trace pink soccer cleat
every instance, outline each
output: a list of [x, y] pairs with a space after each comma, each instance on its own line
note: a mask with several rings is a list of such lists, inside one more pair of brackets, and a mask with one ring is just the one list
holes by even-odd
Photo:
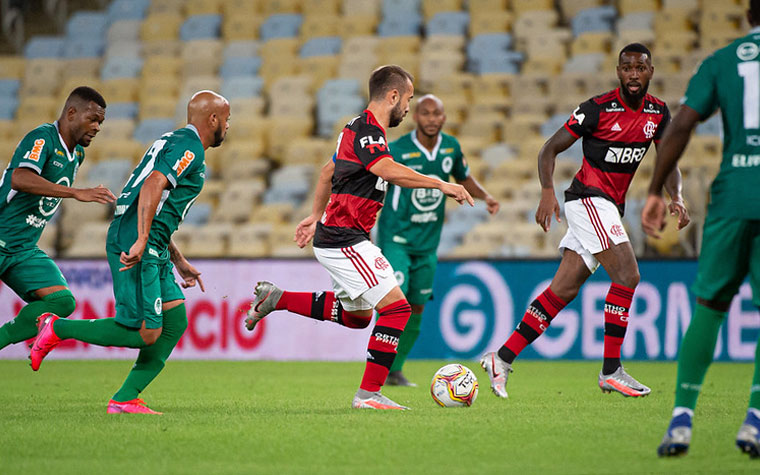
[[38, 371], [43, 360], [47, 355], [51, 351], [60, 344], [62, 340], [56, 335], [53, 329], [53, 323], [61, 317], [51, 313], [45, 313], [38, 317], [38, 334], [31, 347], [30, 356], [31, 366], [34, 371]]
[[138, 398], [129, 401], [119, 402], [113, 400], [109, 400], [107, 410], [107, 414], [117, 414], [121, 413], [138, 414], [143, 414], [162, 415], [161, 412], [151, 410], [145, 403], [143, 400]]

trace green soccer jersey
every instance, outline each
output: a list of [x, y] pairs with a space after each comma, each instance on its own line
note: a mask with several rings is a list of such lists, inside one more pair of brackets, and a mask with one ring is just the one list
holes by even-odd
[[16, 168], [30, 168], [48, 181], [66, 186], [72, 186], [78, 169], [84, 159], [84, 149], [79, 145], [75, 146], [73, 153], [70, 153], [59, 133], [57, 123], [41, 125], [30, 132], [20, 141], [7, 168], [0, 179], [0, 252], [13, 252], [35, 248], [44, 228], [58, 208], [61, 198], [40, 196], [11, 189], [11, 177]]
[[[445, 195], [438, 189], [409, 189], [390, 184], [378, 225], [378, 242], [381, 248], [385, 243], [393, 242], [406, 248], [408, 252], [418, 254], [436, 252], [439, 242], [445, 215]], [[469, 177], [469, 168], [457, 140], [452, 136], [441, 133], [432, 152], [428, 151], [417, 139], [415, 130], [390, 144], [390, 149], [394, 160], [425, 175], [448, 181], [451, 176], [460, 181]]]
[[165, 175], [170, 185], [169, 189], [164, 190], [153, 220], [143, 258], [168, 259], [168, 246], [172, 235], [176, 230], [202, 189], [205, 179], [204, 148], [196, 130], [193, 126], [189, 125], [164, 135], [153, 143], [129, 178], [117, 201], [114, 218], [108, 230], [107, 247], [108, 252], [127, 252], [137, 238], [137, 218], [138, 198], [143, 182], [154, 170]]
[[698, 112], [704, 120], [720, 107], [724, 130], [723, 155], [720, 170], [711, 187], [711, 197], [708, 211], [722, 216], [749, 219], [760, 219], [760, 201], [757, 194], [757, 187], [760, 182], [760, 28], [754, 28], [749, 34], [720, 49], [704, 60], [690, 81], [682, 103]]

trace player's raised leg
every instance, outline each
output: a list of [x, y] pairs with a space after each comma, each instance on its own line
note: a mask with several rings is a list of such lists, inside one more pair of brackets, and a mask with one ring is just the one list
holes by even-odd
[[[0, 327], [0, 350], [10, 344], [19, 343], [35, 337], [38, 331], [37, 320], [40, 315], [47, 313], [54, 314], [60, 317], [65, 318], [72, 314], [76, 306], [75, 298], [66, 285], [58, 285], [35, 290], [33, 293], [36, 298], [22, 308], [13, 320]], [[56, 266], [51, 259], [49, 264]], [[20, 296], [25, 294], [17, 292]]]

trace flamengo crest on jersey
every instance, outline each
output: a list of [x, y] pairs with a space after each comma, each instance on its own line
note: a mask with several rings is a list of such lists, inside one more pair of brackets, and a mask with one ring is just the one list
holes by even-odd
[[670, 113], [666, 104], [652, 95], [646, 94], [639, 110], [633, 110], [623, 103], [619, 88], [589, 99], [575, 109], [563, 127], [576, 138], [582, 138], [582, 144], [584, 157], [582, 166], [575, 176], [571, 185], [565, 192], [566, 201], [595, 196], [603, 197], [615, 203], [622, 215], [624, 211], [625, 196], [635, 172], [652, 142], [658, 142], [670, 120]]
[[355, 118], [345, 126], [338, 139], [330, 200], [321, 221], [317, 225], [314, 241], [314, 247], [331, 248], [348, 247], [369, 238], [369, 233], [376, 221], [378, 211], [382, 208], [387, 186], [385, 181], [368, 170], [380, 160], [387, 157], [392, 159], [384, 130], [369, 110], [365, 110], [361, 115]]

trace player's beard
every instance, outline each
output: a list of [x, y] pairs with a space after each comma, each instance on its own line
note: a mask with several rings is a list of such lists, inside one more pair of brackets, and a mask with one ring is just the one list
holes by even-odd
[[391, 111], [389, 122], [389, 127], [395, 127], [399, 125], [402, 121], [405, 115], [405, 114], [401, 107], [400, 108], [400, 101]]
[[649, 83], [641, 87], [638, 92], [634, 94], [630, 93], [627, 87], [621, 81], [621, 91], [624, 97], [630, 101], [636, 102], [640, 102], [644, 98], [648, 91]]
[[214, 143], [210, 146], [216, 148], [217, 147], [221, 145], [224, 140], [225, 137], [224, 137], [222, 128], [221, 123], [216, 130], [214, 132]]

